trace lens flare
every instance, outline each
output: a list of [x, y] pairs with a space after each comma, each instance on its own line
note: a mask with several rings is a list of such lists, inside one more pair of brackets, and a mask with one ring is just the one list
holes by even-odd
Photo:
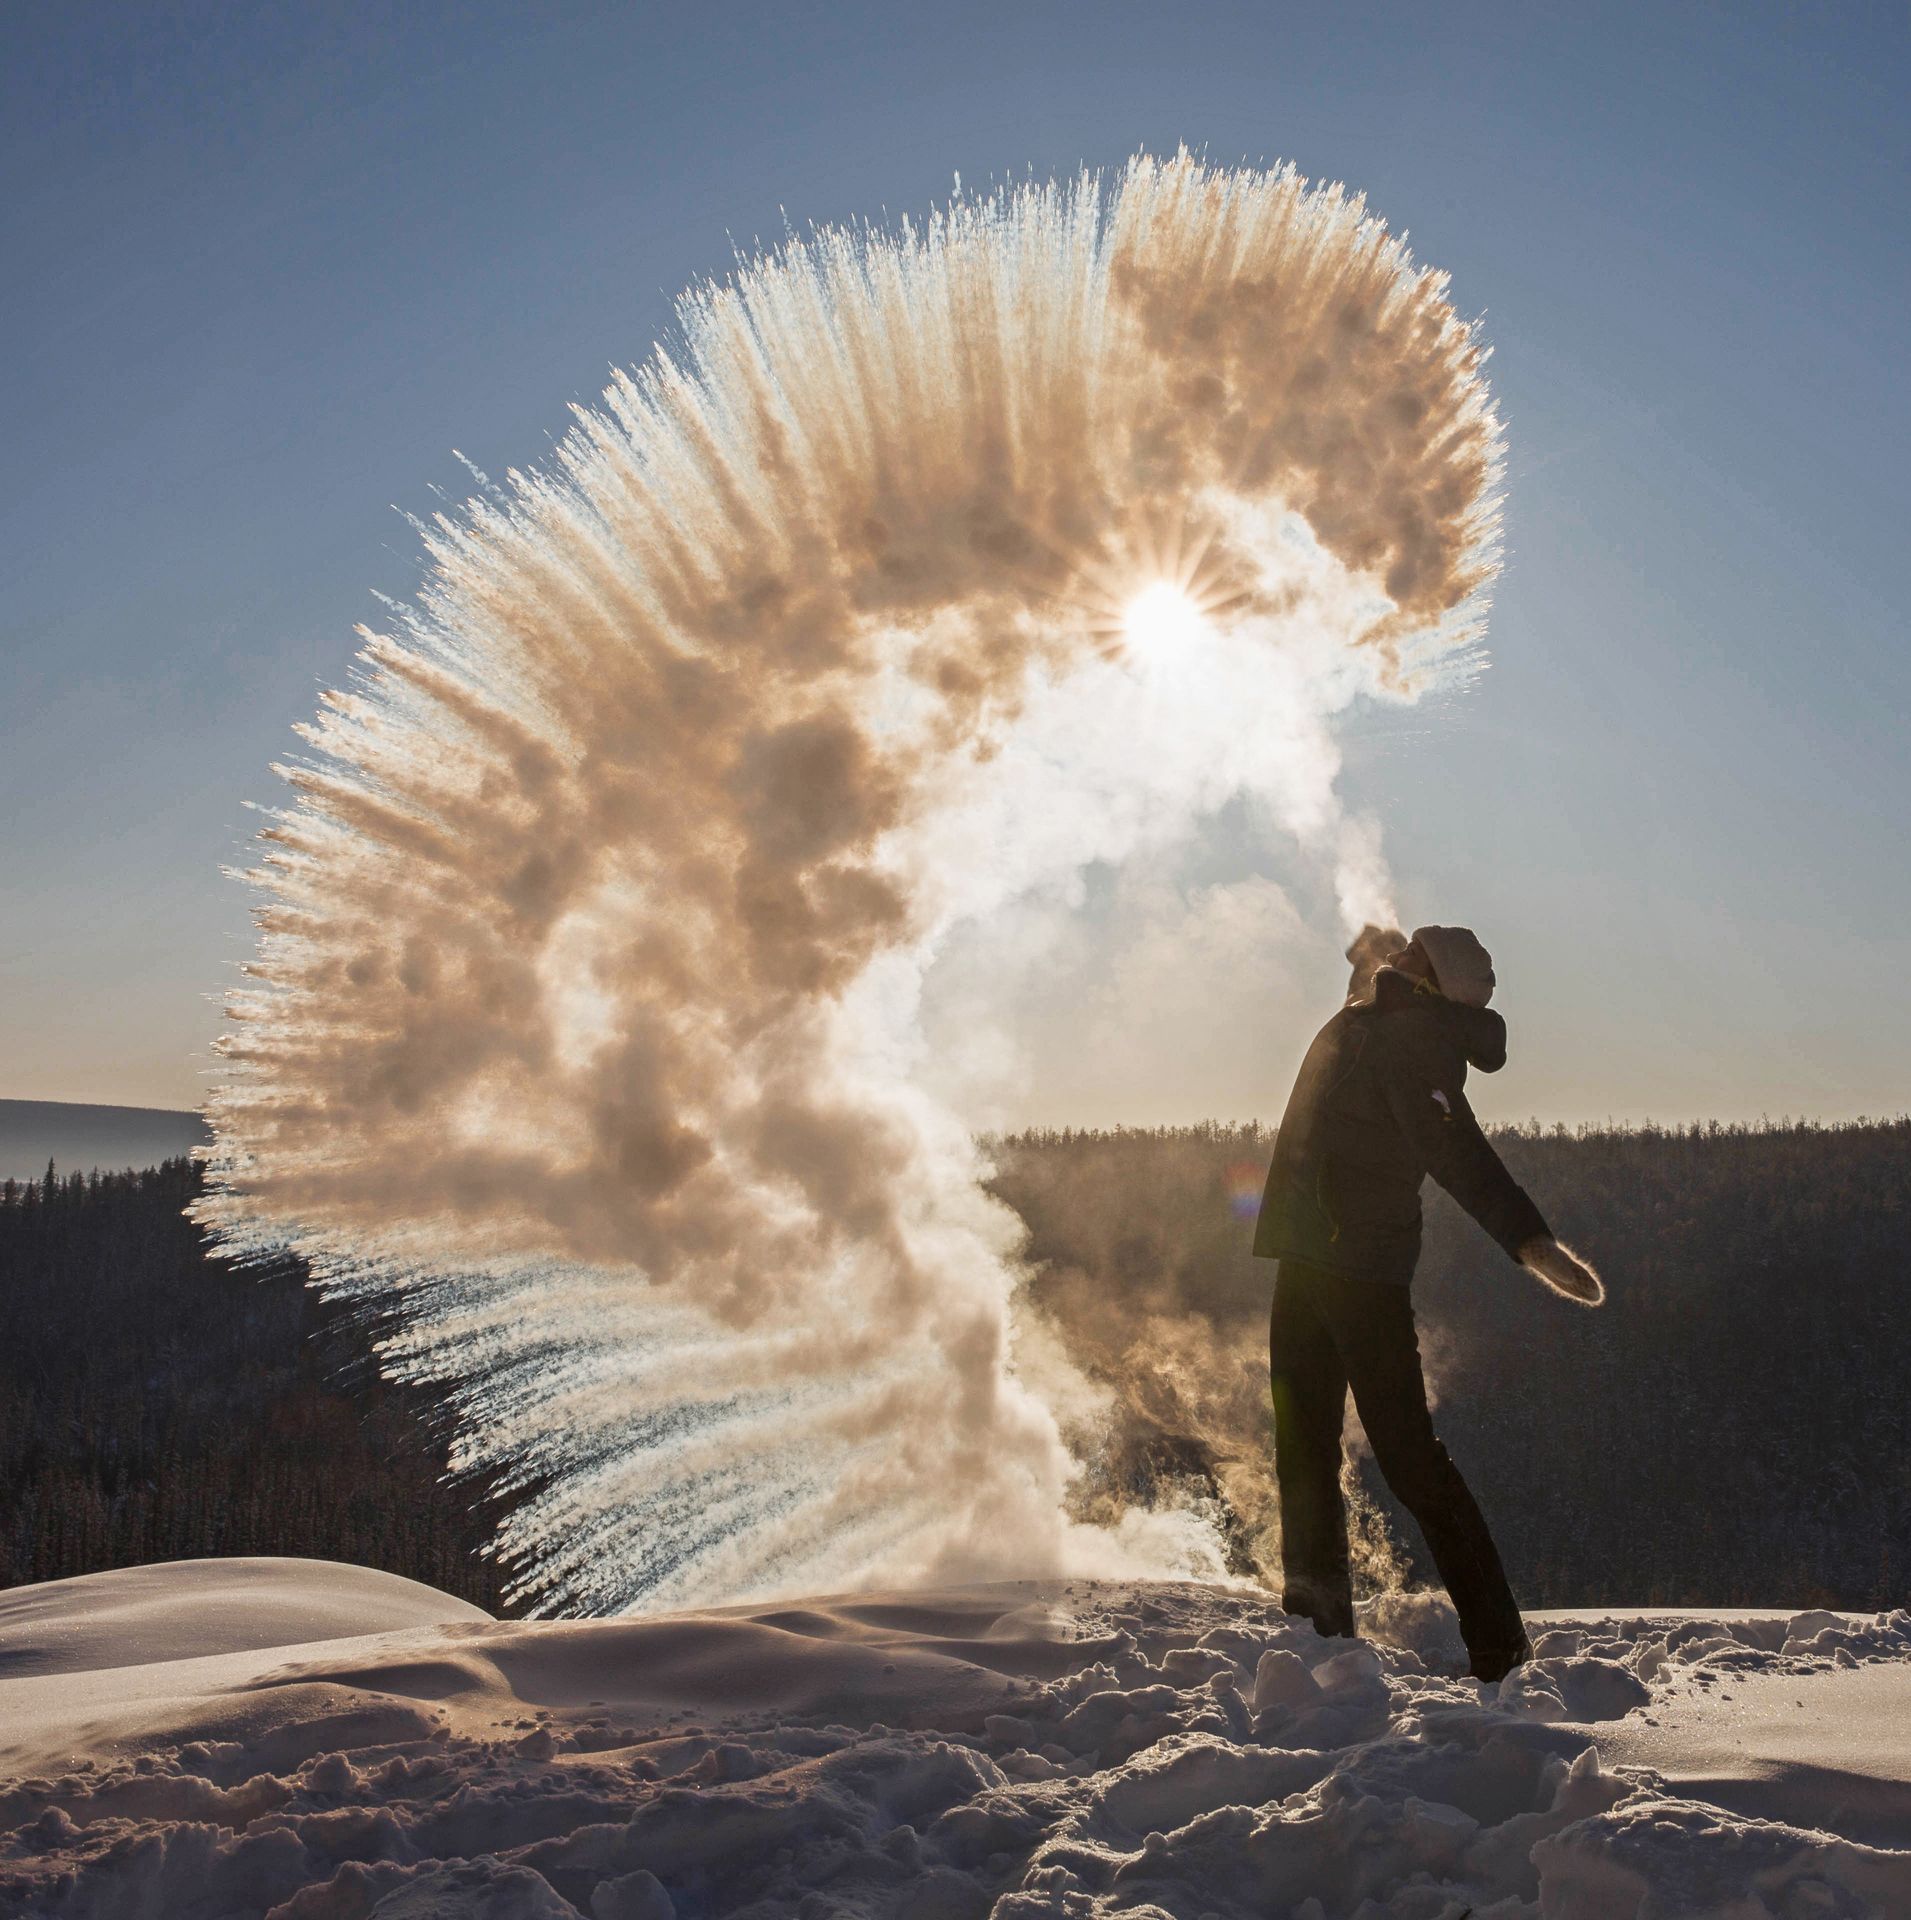
[[1266, 1167], [1261, 1161], [1230, 1163], [1226, 1171], [1225, 1183], [1231, 1212], [1236, 1219], [1253, 1220], [1258, 1217], [1266, 1175]]
[[[430, 577], [323, 705], [260, 841], [257, 955], [229, 1000], [204, 1217], [236, 1253], [296, 1249], [325, 1289], [377, 1309], [387, 1370], [437, 1387], [455, 1422], [454, 1462], [516, 1491], [496, 1546], [541, 1609], [599, 1611], [962, 1575], [1213, 1570], [1218, 1549], [1195, 1515], [1131, 1512], [1112, 1530], [1066, 1518], [1094, 1396], [1040, 1326], [1018, 1316], [1020, 1225], [980, 1189], [985, 1162], [925, 1040], [923, 998], [957, 935], [1006, 941], [1016, 912], [1172, 840], [1243, 793], [1315, 863], [1351, 921], [1391, 919], [1374, 829], [1338, 802], [1332, 717], [1361, 695], [1400, 698], [1480, 631], [1497, 556], [1498, 433], [1474, 332], [1359, 199], [1294, 174], [1210, 168], [1183, 156], [957, 202], [918, 227], [812, 233], [685, 298], [677, 343], [582, 411], [553, 459], [424, 528]], [[980, 1059], [1000, 1040], [983, 1005], [958, 1050]]]

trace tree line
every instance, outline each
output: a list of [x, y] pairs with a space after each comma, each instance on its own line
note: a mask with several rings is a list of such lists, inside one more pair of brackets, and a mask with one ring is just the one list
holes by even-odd
[[182, 1157], [144, 1171], [0, 1182], [0, 1586], [39, 1581], [143, 1562], [222, 1555], [292, 1555], [353, 1561], [415, 1578], [500, 1612], [502, 1573], [479, 1553], [492, 1516], [486, 1489], [449, 1485], [444, 1440], [425, 1395], [380, 1379], [370, 1354], [374, 1327], [309, 1289], [297, 1262], [243, 1268], [213, 1254], [184, 1210], [200, 1191], [200, 1169]]
[[[1561, 1235], [1600, 1264], [1611, 1298], [1597, 1314], [1563, 1304], [1517, 1270], [1433, 1189], [1416, 1300], [1441, 1434], [1480, 1494], [1524, 1605], [1892, 1605], [1911, 1591], [1911, 1120], [1854, 1125], [1500, 1130], [1495, 1141]], [[184, 1211], [199, 1191], [200, 1170], [184, 1158], [145, 1171], [0, 1184], [0, 1585], [156, 1560], [224, 1554], [299, 1554], [385, 1567], [505, 1613], [505, 1573], [480, 1552], [499, 1507], [494, 1489], [451, 1481], [438, 1410], [425, 1391], [382, 1380], [371, 1357], [378, 1325], [317, 1295], [296, 1262], [239, 1267], [211, 1251]], [[1047, 1319], [1108, 1402], [1076, 1439], [1091, 1464], [1079, 1496], [1087, 1515], [1141, 1498], [1194, 1497], [1221, 1519], [1237, 1566], [1273, 1577], [1278, 1562], [1268, 1475], [1265, 1333], [1272, 1267], [1250, 1258], [1251, 1216], [1272, 1135], [1254, 1127], [1028, 1133], [987, 1142], [994, 1191], [1026, 1225], [1024, 1309]], [[1370, 1578], [1430, 1575], [1419, 1541], [1355, 1449], [1352, 1469]]]
[[[1562, 1238], [1594, 1259], [1608, 1284], [1608, 1305], [1592, 1313], [1560, 1301], [1519, 1270], [1432, 1184], [1415, 1299], [1438, 1430], [1480, 1497], [1525, 1605], [1814, 1605], [1871, 1609], [1905, 1604], [1911, 1573], [1911, 1119], [1881, 1123], [1495, 1130], [1495, 1144]], [[1274, 1267], [1250, 1256], [1252, 1214], [1273, 1134], [1253, 1126], [1031, 1133], [992, 1142], [995, 1190], [1027, 1223], [1032, 1295], [1116, 1402], [1102, 1440], [1105, 1472], [1134, 1486], [1177, 1474], [1216, 1494], [1240, 1522], [1240, 1558], [1270, 1574], [1265, 1330]], [[1385, 1520], [1372, 1563], [1433, 1577], [1417, 1534], [1356, 1451], [1358, 1489]]]

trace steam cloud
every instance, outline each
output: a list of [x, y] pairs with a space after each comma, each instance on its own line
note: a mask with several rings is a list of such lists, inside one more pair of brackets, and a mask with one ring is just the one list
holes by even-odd
[[1347, 927], [1392, 917], [1374, 830], [1339, 807], [1331, 717], [1364, 692], [1403, 698], [1478, 633], [1496, 560], [1498, 435], [1475, 335], [1359, 199], [1277, 172], [1219, 171], [1185, 156], [1094, 179], [966, 199], [900, 233], [822, 231], [685, 298], [680, 341], [579, 413], [549, 472], [518, 474], [426, 531], [432, 570], [416, 604], [365, 641], [354, 687], [327, 695], [257, 865], [259, 953], [229, 1003], [205, 1219], [238, 1251], [293, 1246], [325, 1286], [395, 1313], [383, 1364], [440, 1386], [457, 1416], [457, 1464], [501, 1475], [521, 1496], [497, 1543], [544, 1609], [593, 1611], [950, 1574], [1213, 1569], [1218, 1545], [1194, 1516], [1129, 1512], [1110, 1528], [1067, 1517], [1075, 1460], [1062, 1434], [1095, 1391], [1016, 1309], [1018, 1223], [977, 1185], [984, 1166], [923, 1041], [923, 981], [953, 938], [1158, 847], [1242, 792], [1285, 827], [1336, 888]]

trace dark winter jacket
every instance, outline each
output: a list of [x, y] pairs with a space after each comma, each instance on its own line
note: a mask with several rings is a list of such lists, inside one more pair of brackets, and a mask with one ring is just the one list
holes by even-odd
[[1512, 1255], [1527, 1240], [1550, 1231], [1537, 1207], [1510, 1174], [1482, 1132], [1463, 1093], [1468, 1063], [1492, 1073], [1505, 1064], [1505, 1023], [1497, 1013], [1447, 1000], [1389, 967], [1375, 975], [1373, 998], [1346, 1006], [1321, 1030], [1307, 1053], [1281, 1123], [1252, 1251], [1262, 1257], [1299, 1259], [1332, 1271], [1404, 1285], [1411, 1280], [1421, 1241], [1420, 1187], [1428, 1172]]

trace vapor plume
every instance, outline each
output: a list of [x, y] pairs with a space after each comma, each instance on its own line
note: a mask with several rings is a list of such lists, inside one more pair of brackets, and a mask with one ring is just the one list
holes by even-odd
[[954, 203], [919, 227], [814, 233], [683, 300], [679, 339], [577, 416], [548, 470], [518, 474], [427, 529], [430, 573], [416, 603], [365, 642], [352, 686], [326, 696], [257, 862], [259, 952], [229, 1002], [205, 1217], [233, 1248], [295, 1247], [325, 1286], [397, 1313], [383, 1363], [441, 1387], [458, 1420], [458, 1464], [499, 1474], [522, 1495], [498, 1545], [545, 1609], [598, 1610], [939, 1574], [1207, 1567], [1218, 1549], [1197, 1516], [1131, 1511], [1106, 1528], [1067, 1515], [1077, 1462], [1063, 1434], [1095, 1389], [1016, 1315], [1018, 1223], [977, 1185], [983, 1163], [923, 1038], [924, 983], [951, 942], [1165, 844], [1244, 792], [1327, 877], [1349, 930], [1393, 917], [1374, 829], [1339, 806], [1332, 718], [1362, 694], [1402, 699], [1478, 634], [1496, 557], [1497, 432], [1475, 333], [1358, 198], [1278, 172], [1221, 171], [1188, 158]]
[[[1265, 1126], [1208, 1123], [1182, 1128], [1040, 1131], [989, 1139], [990, 1189], [1031, 1226], [1023, 1254], [1029, 1270], [1019, 1301], [1098, 1391], [1063, 1413], [1065, 1436], [1085, 1469], [1071, 1491], [1071, 1513], [1107, 1526], [1131, 1511], [1178, 1499], [1210, 1515], [1229, 1568], [1279, 1590], [1282, 1568], [1279, 1502], [1269, 1430], [1268, 1317], [1273, 1269], [1246, 1256], [1274, 1138]], [[1371, 1450], [1349, 1401], [1341, 1482], [1356, 1589], [1364, 1593], [1404, 1586], [1409, 1572], [1370, 1487]], [[1349, 948], [1355, 994], [1370, 985], [1370, 957], [1398, 953], [1405, 936], [1368, 926]], [[1436, 1403], [1446, 1344], [1438, 1327], [1421, 1328], [1430, 1399]]]

